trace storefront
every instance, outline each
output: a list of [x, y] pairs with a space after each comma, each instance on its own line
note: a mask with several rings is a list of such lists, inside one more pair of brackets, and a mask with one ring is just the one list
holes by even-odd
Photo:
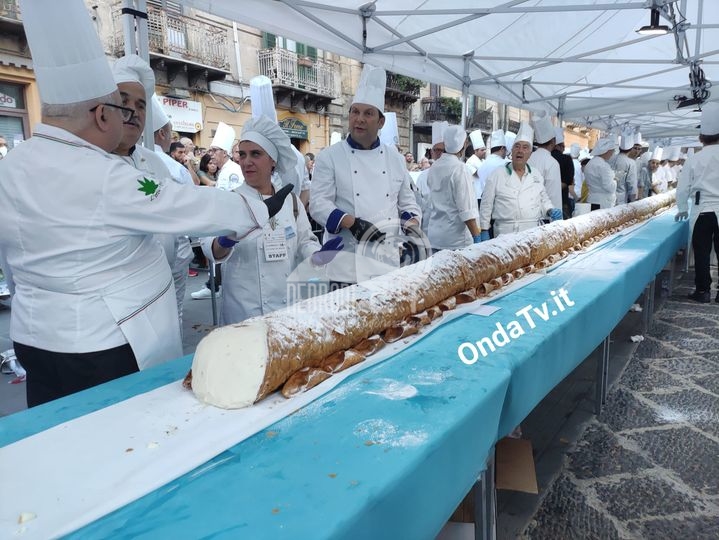
[[40, 120], [40, 106], [35, 83], [31, 71], [20, 68], [0, 65], [0, 137], [5, 139], [9, 150], [30, 137], [32, 125]]

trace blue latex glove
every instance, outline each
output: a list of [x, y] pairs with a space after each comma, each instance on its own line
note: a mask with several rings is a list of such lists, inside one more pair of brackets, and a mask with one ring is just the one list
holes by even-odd
[[480, 235], [471, 237], [473, 238], [473, 243], [476, 244], [482, 242], [482, 237], [480, 232]]
[[549, 210], [548, 215], [549, 216], [551, 221], [554, 221], [563, 219], [563, 214], [561, 209], [554, 208], [554, 209]]
[[481, 242], [490, 240], [489, 230], [485, 230], [480, 232], [480, 239], [479, 241]]
[[335, 237], [324, 244], [319, 251], [312, 254], [312, 261], [314, 265], [319, 266], [325, 265], [332, 261], [337, 254], [344, 248], [341, 237]]

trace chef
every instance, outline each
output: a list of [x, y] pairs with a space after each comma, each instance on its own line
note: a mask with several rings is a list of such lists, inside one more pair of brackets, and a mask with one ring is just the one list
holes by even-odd
[[473, 154], [467, 159], [466, 164], [467, 169], [474, 184], [474, 188], [478, 202], [478, 208], [484, 186], [484, 182], [479, 175], [479, 170], [484, 162], [486, 155], [486, 147], [481, 130], [475, 130], [470, 133], [470, 139], [473, 149]]
[[[679, 178], [676, 197], [678, 211], [675, 218], [677, 221], [690, 218], [692, 245], [695, 261], [695, 291], [689, 295], [690, 299], [702, 303], [709, 303], [711, 283], [710, 262], [712, 247], [719, 253], [719, 228], [717, 216], [719, 209], [719, 104], [714, 102], [702, 105], [699, 139], [703, 146], [702, 150], [686, 161]], [[693, 202], [689, 217], [689, 200]], [[714, 300], [719, 303], [719, 291]]]
[[510, 163], [496, 169], [488, 178], [483, 197], [480, 213], [481, 240], [489, 240], [490, 221], [494, 219], [494, 236], [522, 231], [539, 225], [544, 218], [549, 217], [552, 221], [563, 218], [561, 209], [554, 206], [546, 191], [543, 178], [527, 163], [532, 152], [533, 130], [528, 124], [522, 123], [516, 137], [511, 153], [512, 159]]
[[27, 405], [34, 406], [182, 355], [182, 348], [171, 272], [164, 251], [149, 233], [229, 234], [237, 240], [259, 230], [284, 202], [285, 192], [264, 203], [215, 190], [185, 188], [163, 178], [151, 177], [108, 153], [121, 143], [124, 122], [129, 122], [136, 111], [124, 106], [101, 44], [82, 0], [21, 0], [21, 11], [41, 97], [43, 122], [35, 127], [33, 136], [0, 162], [0, 252], [13, 294], [10, 333], [18, 359], [27, 370]]
[[[203, 251], [211, 262], [221, 263], [223, 268], [221, 324], [234, 324], [249, 318], [283, 308], [288, 306], [288, 279], [297, 266], [320, 250], [320, 245], [313, 233], [304, 207], [295, 194], [290, 194], [279, 213], [263, 226], [262, 234], [255, 239], [239, 243], [224, 236], [202, 239]], [[281, 176], [290, 173], [296, 165], [296, 158], [289, 138], [273, 119], [259, 115], [244, 124], [239, 146], [239, 156], [245, 182], [235, 190], [249, 199], [261, 199], [271, 196], [274, 192], [272, 173], [276, 170]], [[338, 238], [328, 249], [340, 250], [342, 241]]]
[[614, 173], [608, 161], [614, 154], [617, 147], [616, 137], [610, 136], [598, 140], [592, 151], [593, 158], [586, 164], [584, 172], [585, 180], [584, 184], [588, 191], [587, 202], [591, 204], [591, 210], [610, 208], [614, 206], [616, 202], [616, 198], [617, 184]]
[[[423, 232], [427, 234], [429, 227], [429, 222], [431, 215], [431, 195], [428, 183], [428, 176], [430, 168], [424, 170], [417, 176], [417, 190], [415, 193], [417, 202], [421, 212], [421, 227]], [[447, 121], [434, 121], [431, 126], [432, 146], [430, 152], [432, 157], [433, 163], [440, 158], [444, 151], [444, 132], [449, 125]]]
[[[113, 76], [121, 95], [123, 105], [135, 110], [136, 114], [127, 122], [123, 123], [123, 136], [121, 142], [113, 153], [137, 169], [147, 173], [154, 178], [170, 178], [179, 183], [193, 184], [187, 169], [168, 155], [155, 143], [155, 152], [139, 144], [145, 127], [147, 107], [151, 107], [153, 124], [159, 126], [153, 133], [170, 122], [154, 94], [155, 80], [154, 74], [149, 64], [134, 54], [125, 56], [115, 61], [112, 67]], [[154, 238], [162, 244], [172, 271], [179, 323], [182, 332], [182, 316], [189, 260], [193, 256], [186, 236], [156, 234]], [[181, 180], [178, 169], [188, 175], [185, 181]], [[171, 139], [166, 138], [167, 149]], [[167, 126], [167, 132], [171, 132], [171, 126]]]
[[623, 204], [634, 201], [637, 197], [638, 183], [635, 157], [639, 154], [635, 151], [635, 135], [634, 131], [626, 131], [622, 133], [619, 145], [619, 152], [608, 161], [614, 172], [616, 182], [617, 180], [616, 204]]
[[241, 170], [238, 164], [231, 159], [232, 153], [232, 149], [236, 136], [235, 130], [231, 126], [219, 121], [215, 134], [208, 150], [208, 152], [214, 160], [218, 167], [216, 187], [222, 190], [231, 191], [240, 186], [244, 180]]
[[532, 126], [534, 130], [534, 136], [537, 147], [529, 159], [528, 163], [544, 180], [545, 189], [551, 200], [554, 208], [562, 208], [562, 187], [560, 165], [552, 155], [556, 140], [555, 129], [546, 111], [539, 111], [532, 116]]
[[475, 197], [474, 186], [466, 166], [460, 159], [466, 144], [466, 133], [462, 127], [454, 125], [448, 127], [444, 132], [444, 141], [445, 151], [428, 171], [428, 184], [431, 194], [432, 206], [428, 237], [433, 250], [448, 249], [458, 249], [480, 241], [480, 231], [477, 223], [478, 217], [478, 209], [474, 203]]
[[378, 133], [384, 124], [383, 116], [386, 75], [384, 69], [365, 64], [349, 113], [349, 133], [347, 139], [327, 148], [317, 155], [311, 187], [310, 214], [327, 229], [327, 238], [342, 237], [346, 249], [327, 268], [332, 288], [339, 288], [380, 275], [399, 266], [400, 259], [401, 229], [417, 234], [419, 228], [420, 210], [411, 187], [412, 182], [402, 156], [396, 150], [380, 143]]

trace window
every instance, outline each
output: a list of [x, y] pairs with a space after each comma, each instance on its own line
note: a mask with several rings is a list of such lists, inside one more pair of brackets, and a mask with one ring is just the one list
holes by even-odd
[[316, 59], [318, 55], [318, 50], [314, 47], [297, 42], [293, 40], [272, 34], [267, 32], [262, 32], [262, 38], [263, 48], [273, 48], [277, 47], [288, 50], [292, 52], [296, 52], [299, 56], [304, 56]]
[[0, 82], [0, 136], [6, 139], [9, 150], [25, 139], [28, 132], [28, 121], [25, 100], [24, 85]]

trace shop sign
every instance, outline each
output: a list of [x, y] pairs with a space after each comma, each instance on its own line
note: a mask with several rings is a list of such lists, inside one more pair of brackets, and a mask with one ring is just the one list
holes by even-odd
[[0, 107], [13, 108], [17, 108], [17, 103], [15, 98], [0, 92]]
[[165, 96], [161, 96], [160, 101], [166, 113], [171, 120], [174, 132], [197, 133], [203, 129], [201, 103], [199, 102]]
[[288, 117], [279, 122], [280, 126], [290, 138], [295, 138], [304, 140], [308, 139], [308, 129], [306, 124], [296, 117]]

